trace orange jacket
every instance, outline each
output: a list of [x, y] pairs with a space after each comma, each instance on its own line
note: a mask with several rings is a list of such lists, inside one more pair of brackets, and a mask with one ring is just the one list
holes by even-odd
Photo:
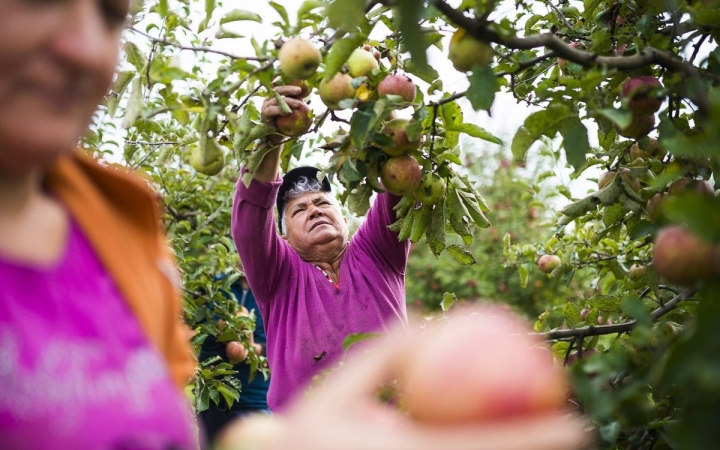
[[179, 290], [179, 275], [170, 256], [161, 226], [159, 213], [153, 192], [142, 180], [124, 171], [100, 166], [97, 162], [79, 152], [60, 159], [47, 174], [46, 184], [50, 191], [62, 201], [82, 229], [134, 313], [149, 339], [164, 356], [175, 383], [181, 388], [186, 385], [193, 373], [196, 364], [189, 347], [187, 329], [182, 323]]

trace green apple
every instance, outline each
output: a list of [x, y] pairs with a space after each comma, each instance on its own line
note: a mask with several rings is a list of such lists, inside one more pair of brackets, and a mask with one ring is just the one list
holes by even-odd
[[486, 43], [479, 40], [470, 35], [462, 28], [458, 28], [453, 35], [449, 44], [448, 57], [457, 71], [464, 72], [470, 71], [475, 65], [482, 66], [487, 66], [493, 60], [494, 52], [491, 46]]
[[356, 90], [352, 84], [352, 79], [349, 75], [337, 72], [327, 83], [323, 78], [319, 86], [319, 94], [324, 104], [334, 111], [342, 108], [338, 105], [342, 100], [354, 98]]
[[446, 192], [446, 181], [436, 173], [427, 173], [422, 176], [420, 184], [414, 193], [416, 199], [425, 205], [434, 205], [443, 198]]
[[350, 76], [354, 78], [357, 77], [369, 75], [374, 69], [378, 69], [379, 65], [378, 61], [372, 53], [363, 49], [355, 49], [346, 62], [348, 66]]
[[561, 264], [561, 259], [556, 255], [547, 254], [542, 256], [538, 260], [538, 266], [541, 272], [546, 273], [550, 273]]
[[283, 44], [278, 53], [278, 59], [280, 63], [280, 68], [283, 73], [290, 78], [294, 78], [304, 80], [313, 76], [317, 70], [322, 59], [320, 51], [309, 41], [299, 38], [295, 38]]
[[218, 174], [223, 168], [225, 163], [224, 154], [219, 145], [214, 139], [207, 137], [203, 145], [198, 146], [192, 151], [190, 159], [190, 165], [198, 172], [210, 176]]

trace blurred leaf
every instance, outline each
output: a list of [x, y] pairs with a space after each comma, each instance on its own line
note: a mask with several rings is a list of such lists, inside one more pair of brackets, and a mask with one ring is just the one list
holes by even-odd
[[456, 303], [457, 299], [456, 295], [454, 293], [450, 293], [446, 292], [445, 294], [444, 292], [443, 298], [440, 305], [442, 310], [442, 311], [446, 312]]
[[590, 152], [590, 146], [586, 127], [576, 115], [568, 118], [561, 123], [559, 129], [560, 133], [563, 137], [563, 145], [565, 149], [568, 162], [578, 171], [586, 162], [586, 154]]
[[403, 43], [407, 48], [410, 53], [412, 59], [418, 67], [423, 67], [427, 65], [427, 55], [426, 57], [427, 42], [421, 31], [420, 23], [424, 9], [424, 5], [414, 0], [398, 0], [394, 2], [394, 14], [395, 20], [399, 21], [398, 30], [403, 39]]
[[232, 22], [241, 21], [247, 21], [262, 22], [261, 16], [257, 14], [250, 11], [235, 9], [224, 15], [220, 20], [220, 24], [224, 24]]
[[343, 350], [346, 351], [355, 344], [372, 339], [374, 339], [384, 336], [379, 333], [354, 333], [348, 335], [343, 341]]
[[466, 95], [474, 110], [490, 110], [495, 97], [495, 93], [499, 90], [499, 86], [496, 75], [490, 66], [478, 67], [477, 65], [473, 70], [472, 75], [468, 77], [469, 85]]
[[360, 22], [365, 16], [364, 11], [366, 3], [365, 0], [334, 0], [326, 6], [325, 13], [328, 19], [328, 25], [332, 28], [349, 32], [357, 31], [357, 28]]

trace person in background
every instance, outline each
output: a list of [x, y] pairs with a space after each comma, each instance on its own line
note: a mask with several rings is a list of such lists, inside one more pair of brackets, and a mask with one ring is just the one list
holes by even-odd
[[[407, 323], [405, 299], [405, 272], [410, 246], [407, 240], [399, 241], [398, 234], [387, 227], [397, 219], [393, 209], [401, 198], [388, 193], [379, 193], [364, 222], [350, 239], [346, 219], [332, 195], [329, 181], [315, 167], [297, 167], [280, 178], [280, 148], [269, 151], [256, 171], [249, 186], [238, 180], [232, 214], [232, 233], [239, 255], [265, 321], [268, 338], [268, 363], [273, 374], [268, 395], [268, 402], [273, 412], [280, 412], [311, 383], [314, 376], [330, 368], [344, 356], [343, 342], [349, 334], [382, 332], [396, 323]], [[274, 97], [263, 104], [261, 114], [265, 123], [272, 123], [282, 112]], [[303, 102], [291, 97], [300, 93], [298, 86], [278, 86], [276, 92], [284, 96], [290, 108], [297, 108]], [[277, 224], [273, 215], [273, 206], [277, 208]]]
[[232, 361], [226, 352], [227, 342], [218, 342], [214, 336], [209, 336], [203, 343], [199, 357], [200, 362], [219, 355], [223, 361], [234, 364], [233, 369], [238, 372], [234, 376], [241, 384], [241, 392], [239, 400], [229, 407], [221, 396], [219, 406], [212, 402], [208, 409], [199, 413], [199, 418], [204, 427], [207, 437], [207, 442], [213, 442], [223, 427], [233, 420], [248, 414], [257, 412], [270, 413], [267, 402], [267, 394], [269, 383], [259, 371], [251, 375], [251, 368], [246, 359], [247, 352], [252, 351], [264, 357], [266, 340], [263, 321], [253, 294], [242, 271], [240, 278], [231, 285], [232, 296], [227, 296], [237, 301], [239, 311], [243, 314], [255, 313], [255, 328], [251, 340], [252, 348], [247, 348], [239, 361]]

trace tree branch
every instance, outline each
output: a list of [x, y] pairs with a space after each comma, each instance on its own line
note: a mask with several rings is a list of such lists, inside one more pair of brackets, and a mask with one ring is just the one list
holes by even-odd
[[[637, 324], [636, 320], [631, 321], [619, 324], [598, 326], [587, 326], [579, 328], [564, 330], [556, 330], [544, 333], [531, 333], [534, 335], [546, 340], [554, 340], [580, 337], [581, 338], [593, 336], [612, 334], [630, 332]], [[661, 317], [674, 309], [678, 303], [691, 297], [696, 293], [696, 289], [689, 288], [682, 290], [672, 299], [656, 309], [651, 314], [652, 321], [656, 321]]]
[[[653, 64], [657, 64], [671, 71], [683, 73], [686, 77], [696, 79], [701, 75], [696, 67], [683, 61], [675, 55], [652, 47], [646, 47], [637, 54], [629, 56], [604, 56], [574, 48], [554, 34], [550, 33], [543, 33], [531, 35], [524, 37], [511, 36], [505, 37], [490, 28], [487, 22], [468, 17], [448, 4], [443, 0], [431, 0], [431, 4], [440, 10], [447, 18], [458, 26], [463, 28], [472, 36], [483, 41], [500, 44], [510, 49], [525, 50], [540, 47], [546, 47], [550, 49], [559, 57], [578, 64], [584, 67], [599, 67], [612, 68], [624, 71], [630, 71]], [[708, 110], [707, 100], [703, 94], [693, 95], [689, 93], [686, 95], [694, 101], [703, 112]]]
[[130, 30], [151, 40], [155, 44], [174, 47], [180, 50], [218, 54], [233, 59], [239, 59], [257, 61], [266, 61], [268, 57], [240, 56], [207, 47], [201, 47], [183, 46], [177, 43], [163, 39], [155, 37], [134, 27], [129, 27]]

